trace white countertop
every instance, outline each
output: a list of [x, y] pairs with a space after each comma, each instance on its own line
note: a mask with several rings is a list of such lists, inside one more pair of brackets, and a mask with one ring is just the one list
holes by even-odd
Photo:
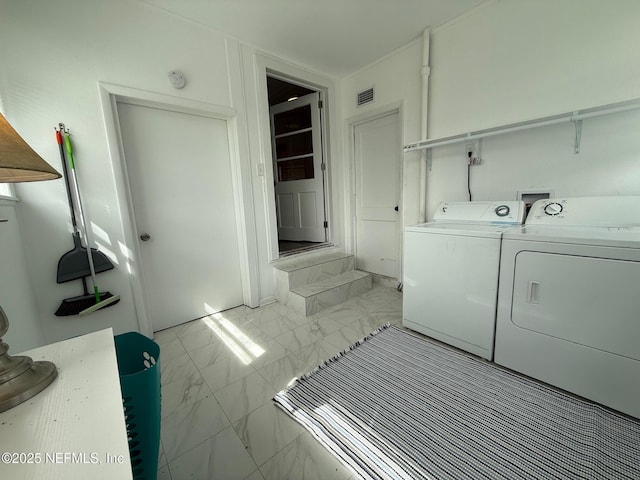
[[[10, 480], [27, 479], [68, 480], [79, 479], [131, 480], [132, 476], [113, 334], [110, 328], [24, 352], [35, 360], [46, 360], [54, 362], [58, 369], [58, 378], [43, 391], [25, 402], [0, 414], [0, 478]], [[10, 351], [10, 355], [20, 355]]]

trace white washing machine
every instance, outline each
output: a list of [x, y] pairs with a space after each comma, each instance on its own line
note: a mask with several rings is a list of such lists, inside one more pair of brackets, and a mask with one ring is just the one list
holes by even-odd
[[524, 226], [504, 233], [502, 245], [494, 362], [633, 416], [640, 418], [640, 196], [624, 197], [600, 197], [541, 200], [534, 204]]
[[493, 350], [501, 239], [504, 232], [523, 222], [525, 211], [524, 203], [517, 201], [498, 202], [445, 202], [439, 205], [432, 222], [418, 225], [405, 227], [403, 276], [403, 326], [490, 360], [493, 358]]

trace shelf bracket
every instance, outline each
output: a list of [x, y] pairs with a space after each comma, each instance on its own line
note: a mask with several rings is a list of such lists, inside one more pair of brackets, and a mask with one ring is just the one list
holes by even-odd
[[573, 119], [575, 120], [571, 120], [574, 122], [575, 132], [574, 150], [574, 154], [579, 154], [580, 152], [581, 143], [582, 125], [582, 120], [578, 119], [578, 120]]

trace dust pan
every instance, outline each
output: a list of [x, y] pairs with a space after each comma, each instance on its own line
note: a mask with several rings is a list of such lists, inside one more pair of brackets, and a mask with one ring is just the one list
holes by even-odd
[[[63, 255], [58, 262], [57, 275], [57, 283], [63, 283], [81, 278], [88, 277], [91, 273], [88, 258], [87, 249], [82, 245], [79, 232], [76, 231], [72, 234], [74, 243], [74, 248]], [[108, 258], [103, 253], [96, 249], [92, 248], [91, 253], [94, 264], [95, 272], [99, 273], [113, 269], [115, 267]]]

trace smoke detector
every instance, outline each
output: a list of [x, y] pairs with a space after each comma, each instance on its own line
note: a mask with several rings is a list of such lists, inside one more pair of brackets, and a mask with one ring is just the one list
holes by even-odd
[[169, 71], [168, 76], [169, 82], [172, 87], [176, 89], [183, 89], [186, 84], [186, 80], [182, 72], [175, 70], [177, 71]]

